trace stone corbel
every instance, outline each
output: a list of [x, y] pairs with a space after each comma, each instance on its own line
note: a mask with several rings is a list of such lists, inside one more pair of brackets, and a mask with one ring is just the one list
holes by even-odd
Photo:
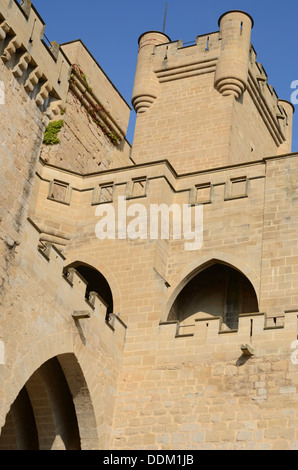
[[246, 356], [250, 357], [254, 355], [255, 355], [255, 351], [254, 347], [250, 344], [244, 344], [242, 345], [241, 346], [241, 350], [244, 356]]
[[19, 63], [16, 65], [12, 73], [15, 77], [20, 78], [23, 74], [28, 68], [30, 61], [31, 63], [31, 58], [30, 54], [26, 52], [20, 59]]
[[60, 114], [63, 108], [63, 104], [62, 100], [57, 99], [53, 99], [50, 103], [45, 113], [49, 120], [53, 120], [53, 119], [55, 116]]
[[42, 76], [43, 75], [41, 70], [37, 67], [30, 73], [29, 77], [24, 86], [26, 91], [29, 93], [32, 92]]
[[42, 85], [41, 89], [36, 98], [36, 103], [38, 106], [42, 106], [52, 90], [52, 86], [49, 81], [47, 81]]
[[1, 57], [2, 61], [7, 63], [21, 46], [22, 44], [20, 40], [16, 37], [14, 37], [9, 43], [7, 47], [5, 49]]
[[11, 28], [10, 27], [5, 20], [0, 26], [0, 41], [4, 40], [9, 32]]

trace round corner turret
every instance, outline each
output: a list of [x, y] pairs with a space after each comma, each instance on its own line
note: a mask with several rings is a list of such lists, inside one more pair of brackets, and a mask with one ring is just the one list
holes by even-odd
[[246, 15], [251, 21], [252, 26], [250, 27], [253, 28], [254, 26], [254, 20], [252, 16], [248, 13], [244, 11], [240, 10], [229, 10], [221, 15], [218, 21], [219, 28], [221, 23], [221, 22], [223, 18], [227, 15], [236, 14]]
[[161, 32], [156, 30], [151, 30], [153, 31], [148, 31], [141, 34], [138, 39], [138, 44], [140, 47], [140, 43], [143, 42], [144, 37], [147, 36], [151, 38], [153, 36], [154, 39], [157, 43], [160, 39], [161, 43], [160, 41], [161, 44], [168, 42], [171, 42], [171, 40], [169, 36], [164, 33]]
[[159, 93], [160, 84], [153, 70], [153, 58], [154, 48], [159, 45], [168, 43], [172, 40], [167, 35], [158, 31], [149, 31], [144, 33], [139, 37], [138, 42], [139, 48], [135, 79], [132, 97], [132, 104], [137, 114], [143, 113], [147, 111], [156, 99]]
[[248, 78], [249, 56], [251, 44], [251, 32], [254, 22], [250, 15], [240, 10], [232, 10], [223, 14], [219, 19], [221, 46], [220, 54], [217, 65], [215, 77], [215, 88], [224, 96], [233, 95], [235, 99], [239, 99], [246, 89]]

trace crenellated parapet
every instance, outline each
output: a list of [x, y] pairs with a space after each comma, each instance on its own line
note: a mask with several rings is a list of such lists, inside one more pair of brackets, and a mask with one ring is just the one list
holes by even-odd
[[88, 283], [80, 273], [74, 268], [65, 268], [65, 257], [53, 243], [45, 242], [40, 240], [41, 229], [29, 218], [26, 228], [26, 236], [30, 241], [30, 245], [27, 252], [22, 261], [24, 267], [30, 262], [33, 270], [32, 277], [38, 276], [40, 286], [45, 287], [48, 295], [53, 295], [58, 303], [62, 305], [67, 316], [75, 321], [95, 321], [108, 331], [113, 332], [116, 336], [116, 340], [124, 341], [125, 336], [126, 326], [118, 316], [112, 313], [107, 316], [107, 305], [97, 292], [91, 292], [86, 297], [86, 292]]
[[105, 108], [93, 91], [86, 80], [84, 73], [78, 64], [73, 64], [70, 81], [70, 89], [77, 98], [82, 106], [93, 121], [98, 126], [114, 145], [118, 145], [125, 137], [126, 133], [126, 129], [120, 127], [120, 126], [112, 116]]
[[286, 100], [280, 100], [273, 86], [268, 83], [268, 76], [262, 64], [257, 61], [257, 55], [252, 45], [250, 51], [250, 57], [248, 73], [248, 85], [247, 90], [260, 114], [277, 146], [279, 145], [278, 154], [288, 153], [291, 152], [293, 115], [295, 110], [294, 106]]
[[137, 113], [145, 112], [156, 99], [159, 91], [158, 84], [164, 82], [210, 72], [215, 73], [214, 83], [217, 90], [224, 96], [234, 95], [237, 100], [247, 88], [251, 31], [254, 22], [248, 14], [238, 11], [231, 11], [221, 16], [219, 21], [220, 31], [206, 35], [197, 37], [195, 45], [190, 48], [183, 47], [183, 41], [171, 42], [168, 37], [161, 33], [155, 32], [144, 33], [139, 39], [139, 51], [132, 103]]
[[[195, 317], [183, 323], [175, 321], [160, 323], [159, 328], [159, 349], [162, 358], [161, 362], [186, 361], [190, 362], [211, 359], [219, 350], [226, 358], [237, 357], [242, 358], [250, 356], [265, 357], [269, 354], [289, 353], [292, 338], [296, 338], [297, 332], [297, 310], [283, 311], [280, 315], [272, 316], [259, 312], [239, 315], [238, 329], [229, 329], [223, 322], [222, 317]], [[181, 342], [187, 347], [190, 353], [182, 359], [179, 355], [179, 346]]]
[[19, 4], [18, 0], [0, 0], [0, 57], [4, 64], [23, 85], [27, 93], [33, 96], [37, 105], [50, 120], [63, 109], [68, 89], [71, 66], [67, 58], [56, 41], [47, 45], [45, 37], [45, 24], [29, 0], [22, 0]]

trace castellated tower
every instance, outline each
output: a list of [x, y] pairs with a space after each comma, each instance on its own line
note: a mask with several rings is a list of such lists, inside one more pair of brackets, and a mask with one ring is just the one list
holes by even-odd
[[251, 33], [253, 21], [249, 14], [238, 11], [230, 11], [219, 18], [219, 31], [209, 34], [197, 37], [195, 45], [183, 47], [182, 41], [171, 42], [168, 37], [156, 32], [143, 33], [139, 41], [139, 52], [132, 103], [138, 115], [133, 150], [133, 158], [137, 163], [168, 159], [178, 172], [194, 171], [256, 160], [267, 155], [274, 155], [291, 151], [292, 106], [279, 100], [273, 88], [267, 84], [267, 77], [262, 65], [258, 63], [255, 51], [251, 44]]
[[131, 109], [80, 39], [60, 45], [45, 38], [45, 24], [30, 0], [0, 0], [0, 80], [6, 93], [0, 105], [0, 177], [2, 186], [0, 215], [0, 449], [81, 449], [157, 451], [223, 449], [298, 449], [298, 359], [298, 245], [297, 234], [298, 210], [298, 153], [291, 153], [293, 105], [278, 98], [252, 45], [253, 21], [249, 14], [234, 10], [219, 17], [219, 31], [197, 37], [191, 46], [156, 31], [145, 32], [139, 39], [139, 49], [132, 100], [137, 116], [133, 147], [125, 138]]

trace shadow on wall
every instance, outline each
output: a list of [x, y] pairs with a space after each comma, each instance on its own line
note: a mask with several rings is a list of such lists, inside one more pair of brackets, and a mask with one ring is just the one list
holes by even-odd
[[53, 449], [60, 450], [80, 450], [80, 438], [78, 424], [73, 399], [61, 366], [57, 358], [52, 358], [41, 366], [29, 379], [18, 395], [7, 416], [5, 425], [1, 432], [0, 441], [0, 450], [49, 450]]

